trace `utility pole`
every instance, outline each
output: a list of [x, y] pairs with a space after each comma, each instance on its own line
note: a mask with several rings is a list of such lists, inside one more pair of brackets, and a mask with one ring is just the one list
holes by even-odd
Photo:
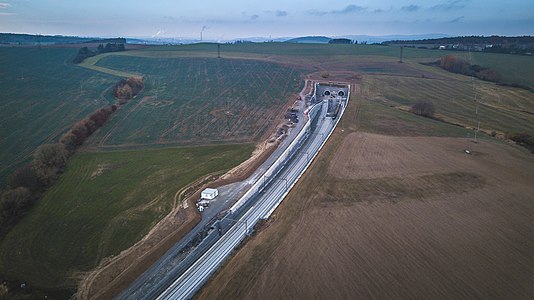
[[399, 63], [403, 63], [403, 50], [404, 46], [400, 46], [400, 58]]
[[477, 143], [477, 133], [479, 132], [480, 128], [480, 116], [478, 112], [478, 102], [476, 98], [476, 93], [475, 95], [475, 111], [477, 119], [477, 127], [475, 131], [474, 138], [474, 142]]
[[248, 234], [248, 223], [246, 218], [244, 221], [239, 221], [241, 220], [234, 219], [227, 217], [226, 217], [222, 219], [226, 219], [233, 222], [237, 224], [244, 224], [245, 226], [245, 234], [249, 235]]
[[[477, 122], [476, 128], [474, 134], [474, 142], [477, 143], [477, 135], [480, 129], [480, 123], [479, 106], [479, 102], [477, 99], [477, 92], [475, 84], [475, 80], [474, 76], [471, 76], [472, 86], [474, 94], [475, 110], [475, 114]], [[472, 54], [470, 50], [470, 48], [468, 54], [469, 64], [473, 65], [472, 64]]]

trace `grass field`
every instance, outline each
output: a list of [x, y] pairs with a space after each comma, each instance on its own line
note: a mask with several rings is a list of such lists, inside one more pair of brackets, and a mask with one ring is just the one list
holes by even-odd
[[64, 49], [12, 48], [0, 47], [0, 111], [0, 186], [2, 186], [6, 176], [23, 163], [29, 159], [33, 150], [42, 143], [56, 141], [60, 134], [77, 121], [83, 118], [93, 111], [113, 101], [111, 93], [107, 93], [107, 89], [113, 85], [117, 79], [105, 74], [93, 72], [73, 65], [69, 63], [76, 53], [77, 49]]
[[452, 53], [452, 54], [471, 62], [471, 63], [489, 67], [500, 73], [503, 77], [504, 81], [508, 83], [516, 83], [528, 86], [534, 86], [534, 72], [532, 66], [534, 62], [534, 57], [530, 56], [514, 55], [491, 53], [472, 52], [474, 53], [459, 52], [458, 54]]
[[[504, 298], [527, 299], [532, 297], [531, 281], [534, 263], [531, 219], [534, 212], [532, 206], [534, 159], [525, 149], [486, 139], [475, 144], [464, 138], [458, 138], [457, 126], [426, 120], [421, 122], [401, 111], [365, 99], [366, 92], [363, 88], [352, 100], [338, 128], [312, 166], [262, 229], [241, 248], [200, 292], [196, 299], [354, 299]], [[467, 146], [475, 152], [470, 157], [462, 152]], [[365, 123], [372, 116], [377, 116], [381, 120]], [[407, 128], [408, 135], [391, 127]]]
[[246, 60], [203, 58], [154, 58], [122, 56], [108, 56], [100, 60], [97, 65], [111, 69], [144, 74], [146, 83], [145, 91], [120, 112], [116, 116], [109, 125], [92, 138], [90, 144], [99, 146], [168, 143], [194, 143], [243, 142], [257, 141], [280, 115], [283, 108], [288, 102], [302, 87], [303, 70], [292, 67], [260, 61]]
[[[354, 72], [422, 76], [455, 77], [432, 67], [419, 66], [419, 62], [429, 62], [449, 53], [468, 59], [469, 53], [406, 48], [404, 52], [405, 64], [398, 64], [399, 48], [395, 47], [368, 45], [317, 45], [269, 43], [221, 45], [222, 58], [243, 58], [249, 62], [224, 60], [218, 65], [208, 58], [216, 58], [218, 47], [214, 44], [203, 44], [156, 47], [99, 56], [88, 59], [83, 68], [69, 63], [78, 49], [44, 48], [0, 48], [0, 60], [2, 81], [0, 85], [1, 124], [0, 165], [0, 183], [4, 181], [6, 175], [29, 159], [31, 153], [39, 144], [55, 140], [69, 125], [85, 116], [94, 109], [113, 101], [109, 88], [121, 77], [143, 74], [149, 75], [145, 92], [114, 120], [116, 126], [105, 128], [106, 132], [95, 138], [93, 145], [156, 142], [160, 143], [189, 141], [194, 140], [203, 143], [214, 136], [238, 140], [241, 134], [227, 123], [236, 123], [236, 115], [226, 114], [226, 107], [235, 103], [239, 109], [244, 107], [243, 103], [246, 97], [250, 113], [257, 112], [255, 105], [261, 105], [259, 95], [236, 91], [256, 89], [258, 84], [266, 84], [267, 102], [279, 104], [283, 97], [300, 89], [302, 74], [309, 71], [332, 70], [349, 70]], [[501, 73], [506, 81], [534, 86], [534, 57], [483, 53], [472, 53], [472, 62], [495, 69]], [[215, 111], [210, 110], [195, 118], [184, 120], [183, 114], [190, 115], [195, 108], [186, 93], [188, 85], [193, 90], [211, 86], [204, 96], [216, 98]], [[261, 123], [251, 124], [249, 140], [261, 132]], [[249, 74], [253, 80], [249, 83], [239, 79], [239, 69]], [[232, 91], [218, 89], [220, 85], [232, 82], [236, 90]], [[202, 75], [196, 81], [192, 78], [187, 78], [186, 71]], [[199, 98], [200, 109], [211, 109], [205, 106]], [[163, 110], [164, 117], [160, 120], [159, 113]], [[209, 133], [214, 127], [217, 134]], [[268, 74], [262, 74], [263, 69], [268, 70]], [[266, 62], [284, 63], [273, 65]], [[206, 122], [213, 125], [203, 126]]]
[[520, 132], [524, 131], [534, 133], [534, 93], [522, 89], [501, 87], [493, 84], [481, 81], [475, 81], [474, 86], [471, 81], [455, 80], [439, 80], [411, 77], [382, 76], [366, 76], [362, 84], [365, 99], [371, 101], [408, 109], [418, 100], [430, 100], [434, 105], [437, 117], [453, 123], [460, 124], [473, 128], [477, 126], [475, 98], [475, 94], [479, 104], [480, 128], [488, 132], [494, 131], [503, 133], [508, 132]]
[[249, 157], [253, 149], [253, 145], [224, 145], [222, 146], [204, 146], [188, 148], [169, 148], [163, 149], [97, 153], [82, 153], [77, 155], [70, 161], [66, 171], [60, 180], [17, 226], [7, 235], [0, 245], [0, 274], [8, 278], [26, 281], [32, 286], [37, 286], [44, 289], [75, 289], [80, 272], [88, 271], [97, 265], [102, 258], [114, 255], [127, 248], [145, 235], [152, 226], [175, 206], [174, 196], [177, 191], [196, 180], [211, 173], [225, 171], [237, 165]]
[[[350, 68], [350, 64], [359, 64], [363, 60], [367, 60], [397, 62], [400, 54], [399, 47], [391, 46], [367, 45], [339, 45], [315, 44], [267, 43], [250, 43], [252, 44], [221, 45], [221, 56], [226, 57], [247, 57], [264, 59], [275, 58], [279, 61], [294, 63], [301, 65], [313, 65], [330, 64], [337, 61], [346, 63], [345, 68]], [[534, 86], [534, 57], [514, 55], [472, 52], [470, 60], [468, 52], [405, 48], [403, 55], [405, 61], [418, 63], [434, 61], [443, 56], [450, 54], [469, 60], [474, 64], [479, 64], [486, 67], [492, 68], [502, 74], [504, 82]], [[208, 55], [215, 58], [217, 54], [217, 44], [192, 44], [194, 45], [166, 46], [156, 47], [138, 51], [134, 55], [143, 55], [168, 57], [188, 55]], [[362, 72], [370, 72], [383, 71], [383, 66], [374, 67], [370, 66], [358, 69]]]

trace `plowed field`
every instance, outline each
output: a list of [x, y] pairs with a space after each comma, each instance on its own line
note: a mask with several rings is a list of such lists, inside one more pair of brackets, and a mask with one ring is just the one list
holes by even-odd
[[[272, 219], [246, 244], [226, 264], [198, 295], [198, 299], [455, 299], [465, 298], [494, 299], [533, 299], [532, 281], [534, 272], [534, 247], [532, 222], [534, 211], [534, 157], [524, 149], [494, 140], [485, 139], [476, 144], [465, 138], [417, 136], [394, 136], [366, 133], [355, 129], [352, 117], [366, 114], [370, 107], [352, 103], [338, 129], [302, 180], [278, 209]], [[423, 126], [399, 118], [396, 111], [386, 120], [396, 120], [397, 124]], [[457, 131], [453, 126], [442, 124], [438, 132]], [[467, 148], [474, 152], [471, 156], [462, 152]], [[382, 108], [382, 113], [387, 114], [389, 110]]]

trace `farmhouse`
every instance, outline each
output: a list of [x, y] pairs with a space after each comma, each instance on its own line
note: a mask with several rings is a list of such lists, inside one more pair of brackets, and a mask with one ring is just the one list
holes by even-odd
[[207, 188], [201, 192], [201, 197], [202, 199], [211, 200], [218, 196], [218, 190], [216, 189], [211, 188]]

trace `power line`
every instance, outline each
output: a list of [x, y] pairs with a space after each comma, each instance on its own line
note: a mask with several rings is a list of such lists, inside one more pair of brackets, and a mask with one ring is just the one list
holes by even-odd
[[[478, 93], [475, 84], [475, 79], [473, 75], [471, 75], [472, 86], [474, 94], [475, 110], [476, 125], [474, 135], [474, 142], [477, 143], [477, 136], [480, 129], [480, 121], [479, 106], [479, 102], [477, 99], [477, 95]], [[468, 60], [469, 58], [469, 64], [472, 65], [472, 53], [469, 48]]]

